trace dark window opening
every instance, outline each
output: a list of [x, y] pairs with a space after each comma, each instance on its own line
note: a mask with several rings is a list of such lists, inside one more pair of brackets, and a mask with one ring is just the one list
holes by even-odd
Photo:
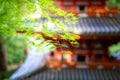
[[116, 60], [116, 58], [112, 56], [110, 56], [109, 59], [112, 60]]
[[54, 56], [54, 53], [53, 50], [50, 54], [50, 56]]
[[77, 59], [78, 62], [83, 61], [84, 62], [86, 57], [84, 56], [79, 55], [78, 54]]
[[85, 6], [78, 6], [78, 10], [81, 11], [85, 11]]
[[95, 60], [100, 60], [104, 57], [102, 55], [95, 55]]

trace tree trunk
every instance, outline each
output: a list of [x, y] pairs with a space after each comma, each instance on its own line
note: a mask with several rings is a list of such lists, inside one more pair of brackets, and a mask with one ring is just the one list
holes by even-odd
[[3, 42], [0, 42], [0, 72], [8, 70], [7, 69], [7, 62], [6, 58], [5, 47]]

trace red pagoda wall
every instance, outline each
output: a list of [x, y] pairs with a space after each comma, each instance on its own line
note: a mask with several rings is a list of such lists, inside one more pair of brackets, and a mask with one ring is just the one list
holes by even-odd
[[[57, 47], [57, 48], [53, 53], [55, 54], [51, 57], [50, 55], [49, 60], [47, 65], [50, 67], [51, 64], [53, 68], [54, 67], [65, 67], [66, 64], [66, 67], [81, 67], [81, 65], [88, 68], [108, 68], [106, 69], [119, 68], [120, 66], [120, 64], [117, 63], [120, 63], [120, 61], [110, 59], [108, 51], [108, 47], [113, 44], [117, 43], [120, 40], [111, 41], [113, 40], [79, 40], [79, 44], [81, 44], [77, 46], [79, 47], [74, 47], [76, 46], [72, 45], [67, 41], [62, 40], [61, 42], [60, 40], [61, 44], [64, 44], [68, 46], [66, 47]], [[71, 54], [67, 53], [67, 51], [71, 51], [73, 53]], [[66, 57], [65, 59], [63, 58]], [[52, 62], [49, 62], [50, 61]]]
[[[78, 40], [79, 44], [78, 47], [74, 47], [76, 46], [70, 44], [69, 42], [64, 40], [60, 40], [60, 43], [63, 44], [67, 45], [67, 47], [58, 47], [57, 45], [57, 49], [53, 52], [51, 52], [55, 55], [49, 56], [47, 66], [52, 67], [66, 67], [64, 66], [71, 67], [80, 67], [82, 64], [84, 67], [91, 68], [105, 68], [109, 69], [116, 68], [120, 68], [120, 61], [115, 60], [111, 59], [110, 60], [108, 49], [109, 46], [118, 42], [120, 39], [116, 38], [116, 39], [104, 37], [103, 38], [99, 38], [99, 36], [94, 37], [88, 36], [89, 37], [84, 37], [82, 40], [82, 36], [80, 40]], [[106, 11], [106, 0], [55, 0], [59, 8], [60, 8], [68, 12], [71, 12], [77, 15], [84, 13], [88, 15], [89, 16], [107, 16], [115, 13], [110, 12], [110, 13]], [[68, 54], [67, 51], [71, 51], [72, 53], [73, 54]], [[78, 8], [81, 8], [81, 10], [78, 10]]]
[[88, 16], [104, 16], [115, 15], [117, 12], [117, 10], [113, 11], [112, 12], [109, 8], [109, 11], [106, 7], [106, 1], [108, 0], [55, 0], [55, 2], [56, 2], [58, 7], [66, 11], [67, 12], [71, 12], [75, 14], [76, 15], [80, 15], [80, 12], [82, 14], [83, 13], [87, 13]]

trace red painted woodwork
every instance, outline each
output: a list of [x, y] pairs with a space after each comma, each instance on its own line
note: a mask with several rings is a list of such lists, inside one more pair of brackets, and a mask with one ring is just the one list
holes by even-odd
[[[118, 35], [111, 34], [109, 35], [103, 34], [105, 35], [87, 35], [81, 34], [83, 35], [78, 35], [81, 37], [78, 40], [78, 41], [80, 45], [78, 47], [74, 47], [76, 46], [70, 44], [68, 41], [61, 39], [59, 40], [60, 44], [64, 44], [68, 45], [65, 47], [61, 47], [57, 46], [57, 48], [54, 52], [54, 56], [50, 56], [48, 59], [47, 66], [49, 67], [53, 66], [52, 67], [58, 68], [62, 67], [63, 64], [65, 64], [69, 67], [76, 67], [78, 65], [85, 65], [89, 67], [87, 68], [105, 68], [109, 69], [116, 68], [120, 68], [120, 61], [115, 60], [111, 60], [109, 57], [108, 48], [109, 46], [118, 42], [120, 40], [119, 36], [120, 37], [119, 33]], [[118, 8], [114, 8], [114, 10], [111, 8], [106, 8], [106, 0], [55, 0], [56, 3], [58, 7], [68, 12], [71, 12], [75, 14], [76, 15], [80, 15], [78, 14], [84, 13], [88, 15], [89, 16], [95, 17], [98, 16], [107, 16], [116, 15], [118, 10], [116, 9]], [[83, 61], [77, 61], [77, 56], [83, 56], [80, 58], [83, 58]], [[71, 56], [67, 59], [63, 59], [63, 55], [66, 55], [64, 54]], [[73, 54], [68, 54], [66, 53], [69, 49], [72, 53]], [[46, 39], [51, 39], [53, 38], [46, 37], [45, 35]], [[79, 10], [78, 10], [78, 8], [80, 8], [84, 10]], [[85, 11], [84, 8], [85, 8], [86, 8]], [[96, 5], [95, 3], [96, 1]]]
[[[111, 16], [112, 15], [113, 16], [117, 14], [118, 13], [118, 9], [117, 8], [113, 9], [110, 8], [106, 6], [106, 1], [108, 0], [55, 0], [56, 3], [58, 7], [66, 11], [67, 12], [71, 12], [78, 16], [78, 15], [82, 13], [87, 13], [88, 15], [89, 16], [93, 16], [91, 17], [96, 16]], [[79, 6], [86, 8], [84, 9], [86, 10], [78, 10]]]
[[[67, 48], [65, 47], [60, 47], [62, 48], [58, 47], [54, 52], [54, 58], [56, 62], [56, 64], [53, 64], [49, 63], [49, 61], [51, 62], [51, 61], [50, 59], [48, 62], [49, 64], [54, 66], [55, 68], [57, 63], [58, 65], [59, 63], [59, 67], [62, 67], [63, 64], [66, 64], [68, 68], [69, 67], [76, 67], [78, 65], [83, 65], [83, 64], [87, 66], [89, 67], [87, 68], [104, 68], [109, 69], [116, 68], [120, 67], [120, 61], [115, 60], [111, 60], [109, 57], [108, 48], [109, 46], [118, 42], [119, 40], [120, 42], [119, 38], [118, 40], [104, 39], [98, 40], [97, 38], [96, 40], [92, 39], [81, 39], [83, 40], [78, 40], [78, 41], [80, 45], [78, 47], [72, 46], [74, 45], [69, 44], [69, 42], [64, 40], [60, 40], [61, 43], [67, 43], [68, 47]], [[62, 59], [62, 55], [66, 54], [68, 53], [65, 52], [69, 50], [72, 51], [72, 54], [68, 54], [69, 55], [71, 56], [70, 61], [67, 61], [67, 59], [65, 60]], [[85, 57], [85, 61], [77, 61], [77, 56], [83, 56]], [[97, 60], [96, 57], [95, 59], [96, 55], [100, 55], [101, 56], [97, 56]], [[60, 50], [62, 49], [63, 51]]]

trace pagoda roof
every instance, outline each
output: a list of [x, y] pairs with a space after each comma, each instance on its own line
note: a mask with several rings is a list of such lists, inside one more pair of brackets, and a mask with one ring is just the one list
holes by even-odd
[[[110, 35], [115, 35], [120, 33], [120, 18], [118, 17], [83, 17], [85, 18], [81, 17], [83, 18], [78, 18], [78, 21], [74, 24], [69, 24], [65, 22], [65, 19], [61, 18], [53, 18], [59, 20], [64, 23], [64, 27], [65, 29], [69, 29], [70, 28], [72, 33], [80, 35], [108, 35], [112, 34]], [[47, 23], [47, 20], [46, 19], [42, 19], [40, 22], [40, 24], [42, 24], [41, 26], [46, 23]], [[55, 26], [54, 28], [53, 25], [48, 25], [48, 30], [55, 30]]]
[[106, 69], [100, 69], [102, 70], [96, 69], [71, 69], [73, 68], [69, 69], [67, 68], [63, 69], [54, 71], [56, 70], [50, 70], [50, 69], [42, 71], [44, 72], [39, 72], [24, 79], [25, 80], [39, 80], [37, 79], [46, 80], [118, 80], [120, 79], [119, 75], [120, 69], [110, 69], [112, 70]]

